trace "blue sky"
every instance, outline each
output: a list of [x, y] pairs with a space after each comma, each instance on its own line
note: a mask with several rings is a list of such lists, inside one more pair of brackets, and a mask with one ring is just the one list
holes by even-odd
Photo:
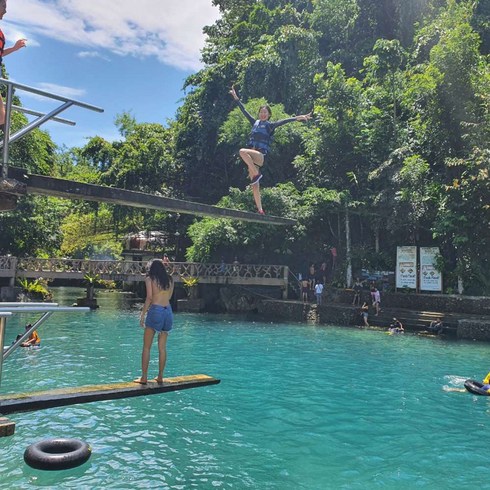
[[[200, 51], [204, 44], [203, 26], [212, 24], [218, 18], [218, 10], [208, 0], [8, 0], [6, 14], [0, 25], [6, 37], [6, 46], [10, 47], [19, 38], [27, 38], [27, 47], [3, 58], [10, 79], [20, 83], [73, 98], [104, 109], [104, 114], [72, 107], [59, 116], [78, 122], [74, 127], [51, 122], [41, 127], [48, 130], [56, 144], [70, 147], [84, 145], [89, 137], [99, 135], [109, 140], [120, 138], [113, 122], [116, 115], [129, 110], [139, 122], [156, 122], [164, 124], [168, 118], [173, 118], [184, 94], [181, 88], [186, 77], [200, 68]], [[53, 103], [24, 92], [18, 92], [25, 107], [45, 112], [54, 107]]]

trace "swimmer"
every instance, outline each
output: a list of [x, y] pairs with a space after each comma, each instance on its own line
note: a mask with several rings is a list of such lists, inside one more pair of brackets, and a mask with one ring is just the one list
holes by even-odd
[[[21, 347], [23, 347], [40, 346], [41, 340], [35, 329], [30, 335], [28, 339], [25, 342], [21, 343]], [[25, 326], [26, 331], [33, 327], [30, 323]]]
[[404, 333], [404, 328], [401, 322], [395, 317], [394, 316], [393, 321], [390, 325], [389, 332], [394, 333], [401, 334], [399, 333]]

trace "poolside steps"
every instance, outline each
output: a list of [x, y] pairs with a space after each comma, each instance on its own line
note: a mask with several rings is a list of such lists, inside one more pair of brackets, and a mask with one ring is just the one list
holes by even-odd
[[377, 316], [370, 312], [368, 321], [370, 325], [388, 328], [392, 322], [394, 317], [400, 320], [406, 330], [416, 332], [425, 331], [432, 321], [441, 318], [444, 326], [444, 334], [452, 336], [456, 336], [458, 324], [458, 320], [463, 316], [467, 318], [470, 315], [459, 315], [439, 312], [425, 311], [415, 311], [397, 308], [382, 308], [380, 314]]
[[7, 415], [14, 413], [25, 412], [85, 403], [142, 396], [152, 395], [174, 391], [200, 387], [210, 385], [219, 384], [220, 380], [204, 374], [198, 374], [168, 378], [164, 378], [162, 385], [150, 380], [145, 386], [134, 382], [125, 382], [110, 384], [72, 387], [27, 393], [11, 394], [0, 396], [0, 414]]

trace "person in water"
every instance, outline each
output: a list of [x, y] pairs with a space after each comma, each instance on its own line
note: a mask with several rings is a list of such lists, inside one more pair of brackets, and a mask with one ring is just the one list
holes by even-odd
[[153, 380], [159, 383], [163, 383], [163, 374], [166, 363], [166, 348], [168, 333], [172, 330], [173, 324], [173, 314], [170, 302], [171, 297], [173, 293], [174, 285], [172, 278], [168, 274], [162, 260], [154, 259], [150, 264], [145, 282], [146, 288], [146, 300], [142, 309], [140, 319], [140, 325], [144, 330], [142, 360], [142, 375], [133, 381], [142, 384], [147, 384], [148, 380], [148, 372], [150, 357], [150, 352], [155, 333], [158, 333], [159, 366], [158, 371], [158, 376]]
[[435, 321], [432, 321], [427, 329], [428, 331], [437, 335], [442, 334], [444, 328], [442, 320], [439, 316]]
[[[12, 47], [5, 48], [6, 39], [3, 33], [0, 28], [0, 70], [3, 63], [3, 57], [4, 57], [26, 46], [26, 39], [18, 39]], [[4, 130], [5, 120], [5, 109], [2, 97], [0, 96], [0, 130]], [[0, 21], [8, 11], [6, 10], [7, 4], [6, 0], [0, 0]], [[1, 76], [1, 70], [0, 73]]]
[[404, 333], [404, 328], [402, 324], [398, 319], [394, 317], [392, 322], [390, 325], [389, 331], [392, 333]]
[[[36, 330], [34, 330], [30, 335], [28, 339], [25, 342], [21, 343], [21, 347], [23, 347], [40, 346], [41, 340]], [[30, 323], [25, 326], [26, 331], [33, 327]]]
[[311, 113], [281, 120], [273, 122], [269, 121], [272, 115], [272, 111], [268, 105], [261, 106], [259, 109], [258, 119], [256, 119], [245, 109], [236, 92], [233, 85], [229, 92], [239, 107], [242, 112], [252, 125], [252, 129], [247, 147], [239, 150], [240, 156], [247, 166], [255, 203], [257, 207], [259, 214], [265, 214], [262, 208], [260, 192], [259, 182], [262, 177], [260, 170], [263, 165], [271, 144], [274, 131], [279, 127], [285, 124], [296, 121], [307, 121], [312, 118]]
[[490, 371], [482, 381], [482, 387], [479, 389], [489, 392], [490, 390]]

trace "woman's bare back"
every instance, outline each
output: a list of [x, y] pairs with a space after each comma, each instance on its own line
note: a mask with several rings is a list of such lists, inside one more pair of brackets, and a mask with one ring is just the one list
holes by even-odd
[[[151, 298], [151, 304], [155, 305], [168, 306], [170, 302], [170, 299], [173, 293], [174, 285], [172, 278], [170, 281], [170, 285], [168, 289], [161, 289], [157, 283], [149, 278], [145, 279], [150, 282]], [[147, 291], [149, 289], [147, 286]]]

